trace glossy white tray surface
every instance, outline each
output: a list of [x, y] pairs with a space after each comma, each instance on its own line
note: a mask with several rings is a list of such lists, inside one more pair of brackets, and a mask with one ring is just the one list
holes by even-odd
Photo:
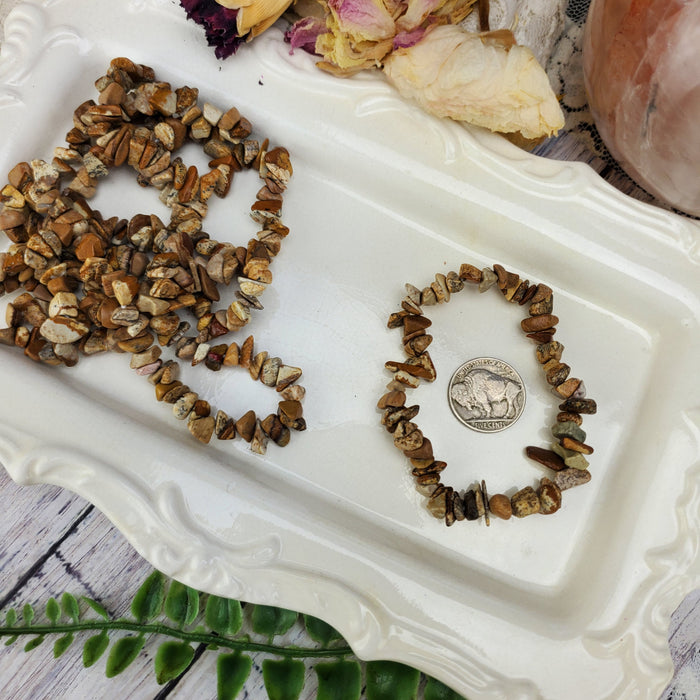
[[[153, 395], [153, 386], [129, 369], [127, 355], [85, 357], [73, 369], [38, 366], [14, 349], [0, 346], [0, 460], [17, 482], [61, 484], [91, 501], [109, 517], [145, 558], [162, 571], [204, 591], [309, 612], [335, 625], [362, 658], [398, 659], [439, 678], [472, 700], [658, 698], [672, 671], [666, 636], [670, 614], [687, 592], [699, 585], [700, 345], [700, 228], [690, 220], [634, 202], [613, 190], [586, 166], [541, 159], [518, 150], [499, 137], [432, 118], [404, 101], [376, 74], [341, 81], [317, 70], [310, 55], [290, 51], [276, 27], [223, 63], [215, 59], [199, 27], [187, 21], [177, 4], [158, 0], [104, 3], [57, 0], [22, 4], [7, 17], [0, 66], [0, 173], [22, 160], [49, 159], [71, 126], [72, 110], [95, 93], [93, 84], [117, 55], [152, 66], [160, 80], [199, 87], [201, 98], [225, 108], [236, 105], [260, 134], [289, 149], [295, 167], [283, 210], [291, 232], [272, 266], [274, 278], [261, 311], [236, 340], [252, 332], [259, 347], [304, 370], [306, 432], [258, 457], [241, 440], [200, 445]], [[553, 288], [564, 358], [598, 404], [598, 414], [586, 419], [593, 478], [587, 486], [565, 492], [563, 509], [553, 516], [445, 526], [427, 514], [404, 459], [380, 424], [376, 402], [390, 378], [383, 362], [404, 357], [399, 332], [386, 329], [386, 317], [399, 307], [407, 281], [421, 288], [466, 261], [481, 267], [495, 263]], [[545, 446], [557, 409], [534, 356], [534, 346], [518, 329], [524, 309], [467, 288], [446, 305], [429, 308], [438, 380], [415, 391], [419, 424], [449, 467], [444, 480], [461, 489], [483, 477], [492, 493], [535, 484], [545, 471], [523, 455], [526, 444]], [[480, 356], [496, 356], [517, 368], [526, 383], [528, 402], [518, 423], [500, 434], [479, 434], [465, 428], [452, 415], [446, 400], [448, 378], [463, 361]], [[264, 416], [277, 406], [269, 391], [238, 371], [209, 372], [197, 366], [184, 372], [189, 386], [235, 417], [251, 407]], [[257, 229], [246, 213], [259, 183], [244, 173], [231, 197], [213, 202], [204, 226], [213, 237], [244, 245]], [[155, 191], [139, 188], [130, 173], [114, 172], [101, 185], [93, 205], [105, 215], [167, 214]], [[205, 162], [196, 149], [184, 152], [185, 161]]]

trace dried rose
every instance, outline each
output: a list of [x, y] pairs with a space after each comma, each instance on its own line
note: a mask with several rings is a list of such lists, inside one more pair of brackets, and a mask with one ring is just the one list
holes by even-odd
[[316, 42], [315, 51], [325, 58], [318, 66], [335, 74], [348, 75], [363, 69], [380, 66], [382, 60], [392, 48], [393, 38], [396, 32], [393, 18], [381, 0], [329, 0], [327, 7], [329, 12], [326, 18], [327, 32], [320, 34]]
[[328, 0], [328, 6], [338, 25], [339, 30], [350, 35], [357, 41], [367, 40], [372, 41], [379, 41], [393, 36], [395, 32], [393, 18], [382, 0]]
[[324, 20], [306, 17], [296, 23], [286, 36], [293, 48], [301, 47], [320, 56], [318, 67], [339, 76], [348, 76], [367, 68], [381, 68], [402, 95], [414, 99], [427, 111], [439, 116], [472, 123], [498, 132], [516, 135], [515, 141], [533, 141], [552, 134], [564, 126], [563, 115], [544, 71], [530, 50], [515, 43], [512, 32], [505, 30], [477, 34], [467, 32], [457, 26], [472, 10], [477, 0], [318, 0], [324, 11]]
[[456, 23], [468, 16], [476, 0], [324, 0], [318, 0], [324, 11], [325, 28], [316, 20], [309, 22], [307, 17], [295, 24], [286, 36], [292, 47], [301, 46], [309, 50], [314, 33], [316, 37], [313, 52], [323, 57], [318, 67], [337, 75], [348, 76], [366, 68], [380, 67], [384, 58], [396, 47], [403, 47], [417, 42], [424, 34], [427, 28], [437, 23]]
[[551, 135], [564, 126], [564, 117], [545, 73], [528, 47], [516, 45], [511, 33], [504, 30], [478, 34], [466, 32], [455, 25], [436, 26], [413, 46], [399, 48], [386, 58], [383, 69], [389, 80], [403, 96], [416, 100], [423, 108], [435, 115], [464, 121], [502, 133], [518, 133], [529, 140]]

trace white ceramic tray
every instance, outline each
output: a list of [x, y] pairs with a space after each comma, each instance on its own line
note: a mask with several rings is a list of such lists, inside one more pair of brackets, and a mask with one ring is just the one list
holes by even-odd
[[[152, 395], [152, 386], [129, 370], [124, 356], [86, 358], [70, 371], [37, 366], [11, 348], [0, 348], [0, 460], [17, 482], [61, 484], [95, 503], [155, 567], [208, 592], [310, 612], [337, 626], [361, 657], [401, 660], [440, 678], [472, 700], [503, 698], [656, 698], [672, 673], [666, 638], [669, 614], [700, 578], [698, 564], [700, 393], [699, 270], [698, 227], [688, 220], [633, 202], [614, 191], [585, 166], [539, 159], [519, 151], [498, 137], [430, 118], [398, 97], [377, 75], [342, 81], [323, 74], [300, 51], [292, 56], [275, 28], [225, 63], [215, 60], [199, 27], [187, 21], [175, 3], [154, 0], [108, 3], [49, 0], [20, 6], [8, 17], [0, 64], [0, 171], [6, 173], [16, 161], [49, 156], [70, 127], [73, 107], [94, 94], [93, 82], [118, 54], [152, 66], [165, 81], [198, 86], [204, 98], [221, 106], [236, 105], [263, 135], [291, 150], [295, 172], [284, 206], [291, 233], [274, 265], [275, 282], [249, 329], [259, 346], [304, 369], [306, 431], [284, 450], [271, 445], [265, 457], [252, 455], [240, 441], [201, 447]], [[403, 460], [380, 425], [375, 403], [389, 378], [382, 363], [402, 357], [398, 332], [386, 330], [386, 316], [399, 305], [405, 282], [426, 286], [436, 272], [457, 269], [461, 262], [496, 263], [554, 287], [566, 358], [598, 403], [599, 413], [585, 422], [594, 453], [591, 484], [565, 494], [563, 509], [554, 516], [482, 525], [460, 522], [449, 530], [426, 514]], [[492, 492], [535, 483], [542, 471], [522, 455], [525, 444], [544, 445], [557, 405], [547, 391], [528, 341], [519, 336], [520, 313], [493, 295], [463, 294], [433, 313], [438, 381], [420, 389], [421, 426], [450, 466], [450, 483], [458, 485], [485, 478]], [[444, 397], [450, 374], [462, 361], [480, 355], [498, 356], [518, 368], [527, 384], [528, 403], [518, 423], [499, 435], [472, 434], [454, 419]], [[188, 382], [225, 411], [270, 410], [269, 397], [238, 372], [212, 374], [190, 367]], [[105, 215], [163, 211], [153, 192], [139, 189], [127, 174], [115, 173], [102, 184], [95, 204]], [[244, 215], [256, 184], [250, 181], [233, 200], [214, 203], [206, 228], [217, 237], [245, 243], [256, 228]]]

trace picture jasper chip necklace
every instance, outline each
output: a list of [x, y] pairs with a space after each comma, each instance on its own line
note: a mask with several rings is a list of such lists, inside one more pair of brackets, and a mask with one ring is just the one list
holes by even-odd
[[[499, 265], [482, 269], [464, 263], [458, 272], [438, 273], [430, 285], [421, 290], [406, 283], [407, 296], [403, 299], [400, 310], [390, 315], [387, 327], [402, 329], [405, 361], [387, 361], [384, 366], [394, 374], [377, 406], [383, 411], [381, 422], [393, 437], [394, 444], [409, 460], [418, 491], [427, 497], [427, 507], [430, 513], [450, 527], [456, 520], [483, 520], [490, 525], [490, 514], [507, 521], [513, 515], [520, 518], [535, 514], [552, 514], [561, 508], [562, 491], [591, 481], [587, 457], [594, 449], [585, 443], [586, 435], [581, 427], [583, 415], [596, 413], [596, 402], [585, 396], [585, 386], [580, 379], [569, 377], [571, 367], [561, 362], [564, 346], [553, 339], [559, 319], [553, 313], [553, 292], [547, 285], [530, 283]], [[406, 405], [406, 390], [417, 388], [422, 380], [433, 382], [438, 375], [428, 351], [432, 338], [426, 331], [432, 324], [422, 307], [448, 302], [453, 294], [460, 292], [469, 284], [482, 293], [495, 286], [510, 303], [528, 306], [529, 315], [521, 321], [521, 329], [536, 345], [536, 357], [554, 394], [561, 400], [556, 421], [551, 430], [554, 440], [550, 449], [533, 446], [525, 447], [526, 456], [553, 471], [550, 478], [541, 478], [537, 490], [530, 486], [520, 489], [510, 498], [503, 494], [488, 495], [484, 479], [463, 493], [443, 483], [442, 474], [448, 464], [435, 458], [432, 444], [413, 420], [419, 412], [419, 405]], [[455, 399], [470, 411], [472, 420], [497, 423], [505, 418], [511, 419], [522, 406], [517, 384], [509, 375], [502, 377], [495, 373], [494, 381], [504, 380], [496, 388], [496, 410], [474, 394], [465, 374], [457, 376], [460, 386], [449, 383]], [[501, 361], [491, 358], [478, 358], [492, 361], [493, 368]], [[484, 371], [483, 362], [477, 364], [477, 371]]]
[[[252, 334], [240, 344], [222, 342], [222, 336], [241, 330], [262, 307], [260, 297], [273, 281], [270, 266], [290, 230], [281, 221], [283, 195], [293, 170], [287, 149], [252, 138], [253, 126], [234, 106], [226, 112], [209, 103], [198, 103], [198, 89], [159, 81], [151, 68], [122, 57], [113, 59], [105, 75], [96, 80], [97, 102], [88, 99], [73, 112], [73, 127], [66, 135], [67, 147], [55, 148], [53, 161], [34, 160], [15, 165], [0, 193], [0, 229], [13, 241], [7, 253], [0, 253], [0, 294], [25, 289], [7, 305], [7, 328], [0, 329], [0, 343], [21, 348], [30, 359], [49, 365], [75, 366], [80, 357], [107, 351], [130, 354], [130, 367], [154, 384], [156, 400], [172, 405], [173, 417], [186, 423], [191, 434], [202, 443], [241, 437], [255, 453], [264, 454], [268, 439], [283, 447], [290, 442], [290, 430], [300, 431], [306, 428], [302, 412], [303, 387], [295, 383], [303, 372], [264, 351], [255, 351]], [[161, 360], [161, 347], [170, 347], [178, 359], [218, 372], [223, 367], [240, 367], [279, 395], [276, 412], [260, 420], [251, 409], [237, 419], [213, 407], [178, 379], [179, 363]], [[226, 198], [236, 172], [255, 171], [262, 182], [249, 213], [261, 230], [242, 247], [212, 239], [202, 228], [212, 197]], [[132, 169], [140, 186], [153, 188], [171, 213], [167, 225], [153, 214], [137, 214], [129, 220], [105, 217], [86, 202], [96, 194], [99, 181], [121, 165]], [[184, 163], [176, 153], [187, 142], [199, 143], [209, 159], [206, 173]], [[225, 308], [212, 308], [220, 299], [219, 287], [236, 281], [235, 299]], [[180, 319], [180, 313], [190, 313], [191, 321]]]

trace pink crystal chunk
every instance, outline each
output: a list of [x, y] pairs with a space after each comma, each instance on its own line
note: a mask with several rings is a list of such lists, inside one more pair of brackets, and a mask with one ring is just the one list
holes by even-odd
[[587, 21], [583, 49], [585, 83], [593, 116], [600, 135], [613, 156], [635, 181], [654, 195], [681, 210], [694, 215], [700, 215], [700, 0], [592, 0]]

